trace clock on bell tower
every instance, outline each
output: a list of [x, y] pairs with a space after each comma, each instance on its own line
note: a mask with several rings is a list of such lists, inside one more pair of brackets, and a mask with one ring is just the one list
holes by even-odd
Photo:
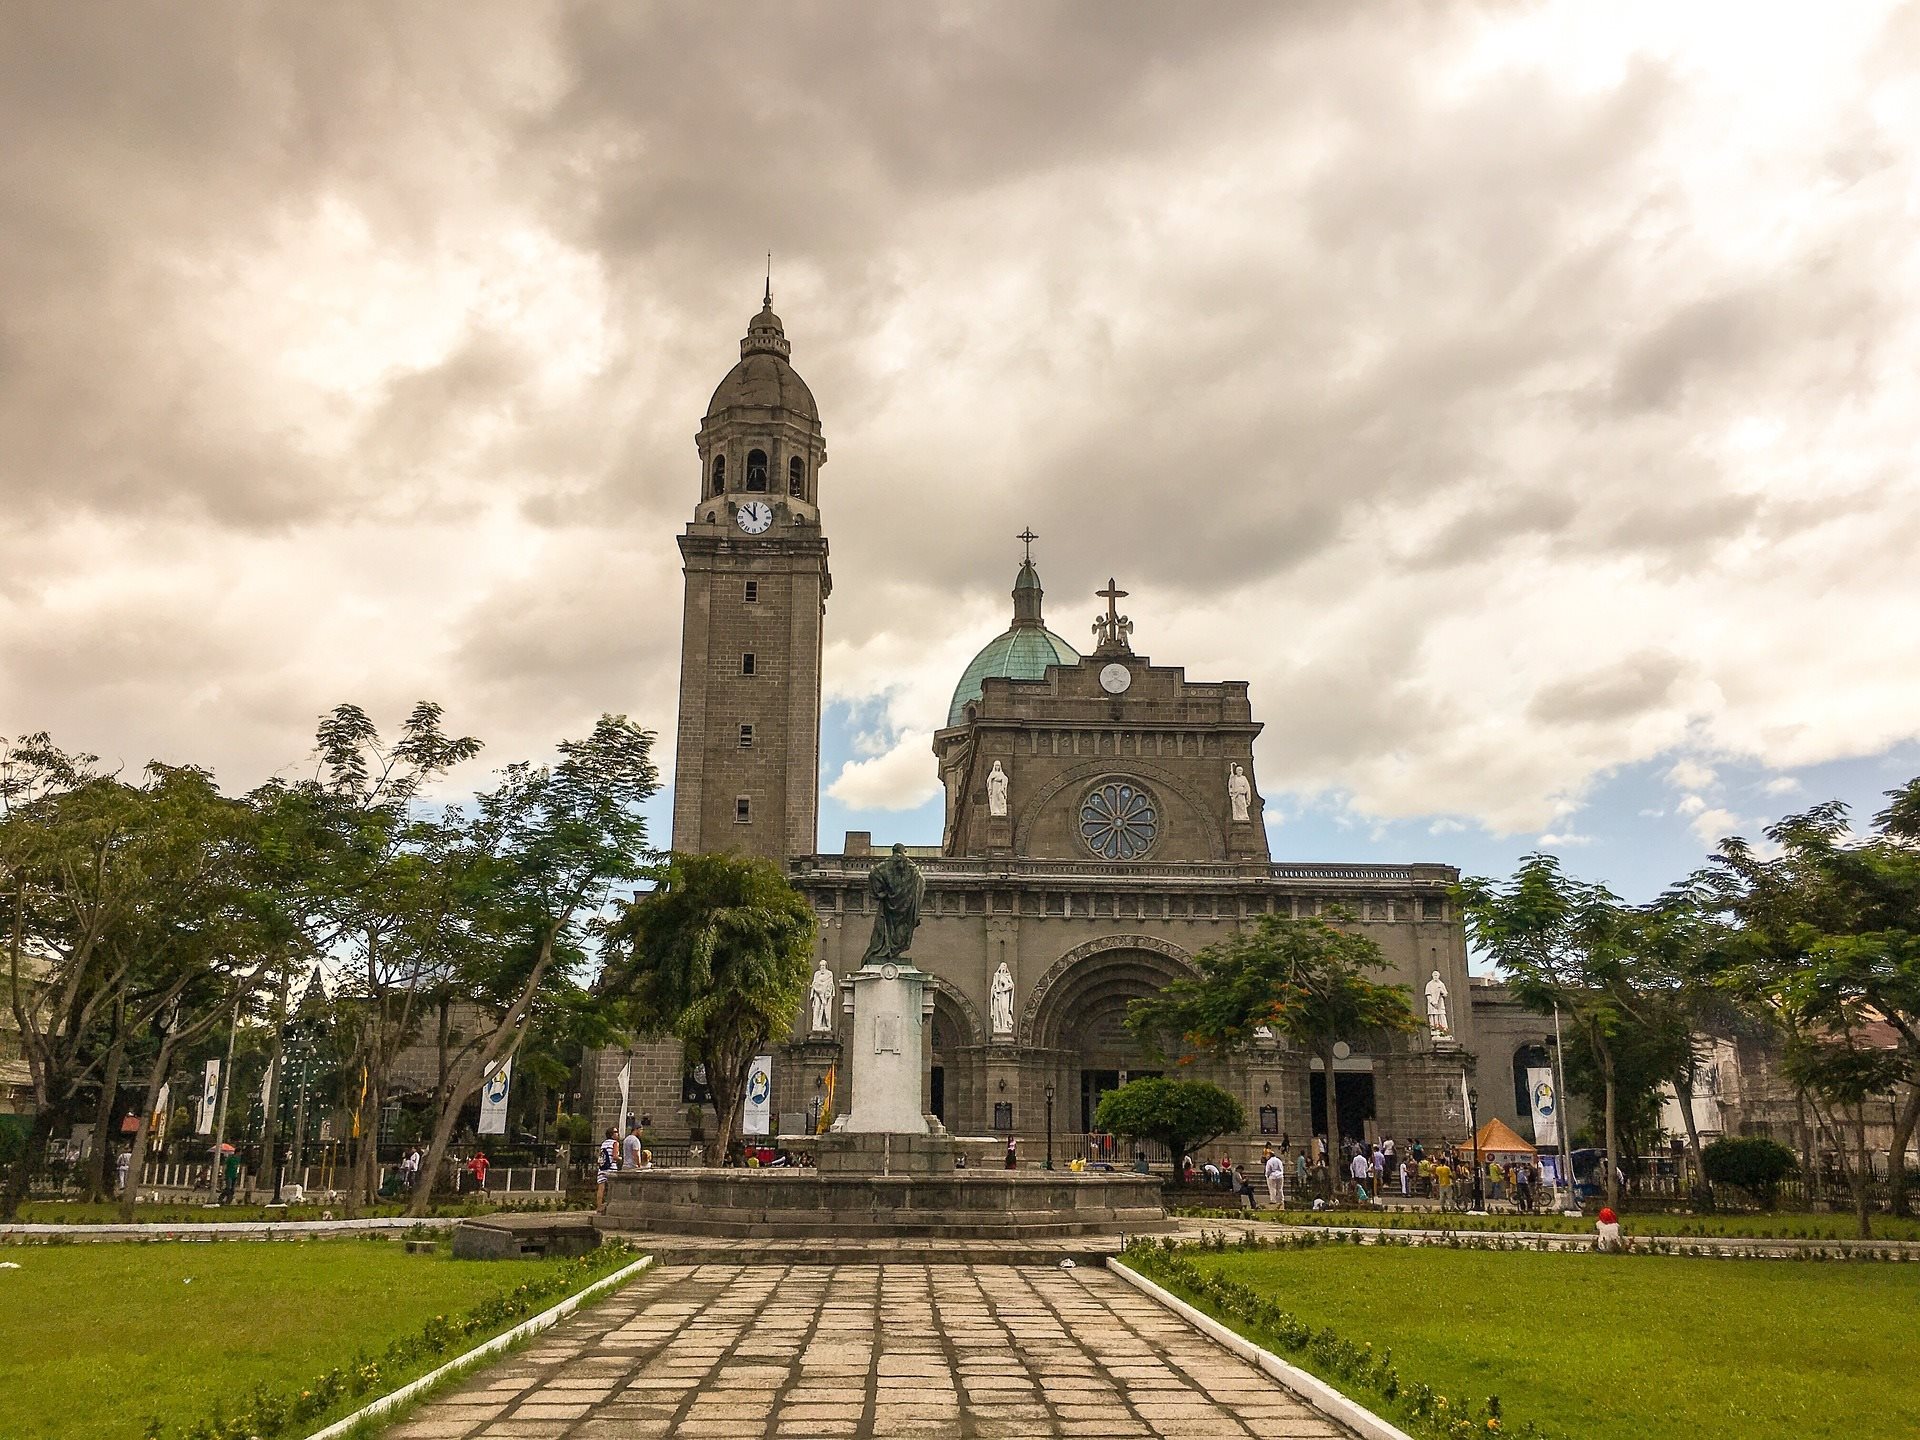
[[717, 387], [696, 437], [701, 490], [694, 517], [680, 537], [685, 589], [672, 845], [678, 852], [739, 851], [779, 861], [816, 851], [823, 617], [831, 583], [818, 506], [818, 472], [827, 459], [815, 398], [789, 362], [790, 345], [771, 306], [770, 285], [760, 312], [749, 323], [739, 361]]

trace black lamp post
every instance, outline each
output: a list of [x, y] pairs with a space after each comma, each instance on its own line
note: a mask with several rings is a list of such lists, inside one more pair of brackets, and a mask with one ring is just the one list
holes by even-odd
[[1467, 1094], [1473, 1149], [1473, 1187], [1475, 1210], [1481, 1211], [1485, 1210], [1484, 1178], [1478, 1134], [1477, 1117], [1478, 1089], [1470, 1088]]
[[1046, 1148], [1045, 1168], [1050, 1171], [1054, 1168], [1053, 1163], [1053, 1136], [1055, 1085], [1050, 1081], [1045, 1088]]

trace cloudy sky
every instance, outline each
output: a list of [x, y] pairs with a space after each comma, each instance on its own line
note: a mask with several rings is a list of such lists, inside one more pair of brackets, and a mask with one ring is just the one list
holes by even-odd
[[672, 736], [680, 579], [674, 538], [698, 491], [692, 432], [757, 303], [765, 251], [797, 365], [819, 399], [831, 454], [820, 489], [833, 556], [823, 841], [850, 827], [922, 842], [939, 838], [929, 736], [970, 653], [1004, 626], [1020, 528], [1032, 525], [1054, 628], [1079, 644], [1109, 573], [1129, 589], [1137, 649], [1201, 678], [1246, 677], [1266, 728], [1256, 760], [1277, 857], [1441, 860], [1492, 870], [1537, 845], [1637, 896], [1693, 866], [1718, 837], [1829, 794], [1866, 806], [1920, 766], [1920, 486], [1914, 479], [1920, 358], [1920, 7], [1719, 5], [493, 5], [13, 6], [0, 62], [0, 731], [37, 731], [134, 766], [151, 756], [210, 764], [232, 788], [306, 768], [316, 714], [348, 698], [388, 717], [429, 696], [499, 764], [624, 710]]

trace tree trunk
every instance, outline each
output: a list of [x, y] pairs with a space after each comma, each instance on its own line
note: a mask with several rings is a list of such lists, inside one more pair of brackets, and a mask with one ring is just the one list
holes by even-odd
[[1337, 1105], [1333, 1047], [1330, 1043], [1324, 1048], [1321, 1056], [1325, 1079], [1323, 1090], [1322, 1120], [1326, 1136], [1326, 1164], [1322, 1184], [1323, 1196], [1331, 1207], [1334, 1196], [1334, 1168], [1339, 1150], [1337, 1127]]
[[1616, 1081], [1614, 1059], [1603, 1041], [1595, 1047], [1602, 1063], [1604, 1090], [1604, 1121], [1606, 1150], [1604, 1178], [1604, 1191], [1607, 1206], [1616, 1210], [1619, 1204], [1619, 1175], [1624, 1171], [1619, 1161]]
[[1690, 1061], [1684, 1068], [1685, 1073], [1674, 1077], [1675, 1090], [1689, 1145], [1689, 1162], [1694, 1172], [1689, 1181], [1689, 1191], [1697, 1184], [1701, 1209], [1710, 1212], [1715, 1208], [1711, 1185], [1706, 1176], [1696, 1121], [1693, 1110], [1692, 1066]]
[[738, 1059], [719, 1060], [709, 1059], [708, 1067], [717, 1122], [716, 1144], [709, 1156], [709, 1164], [724, 1164], [732, 1142], [736, 1138], [739, 1110], [756, 1046], [747, 1046], [745, 1055]]
[[95, 1113], [93, 1144], [87, 1172], [87, 1199], [89, 1203], [102, 1203], [112, 1198], [111, 1185], [107, 1177], [113, 1149], [113, 1132], [119, 1077], [124, 1064], [127, 1043], [125, 1001], [122, 996], [116, 1000], [113, 1017], [113, 1037], [102, 1075]]
[[1854, 1123], [1856, 1146], [1856, 1160], [1853, 1179], [1855, 1211], [1859, 1238], [1866, 1241], [1872, 1238], [1870, 1211], [1868, 1197], [1871, 1172], [1870, 1159], [1866, 1136], [1867, 1130], [1866, 1107], [1863, 1101], [1855, 1107]]
[[473, 1068], [473, 1084], [469, 1086], [450, 1077], [443, 1081], [442, 1104], [437, 1114], [427, 1151], [423, 1158], [413, 1193], [409, 1200], [406, 1213], [413, 1218], [424, 1215], [430, 1205], [435, 1182], [439, 1175], [467, 1095], [477, 1089], [484, 1066], [478, 1065]]
[[37, 1169], [45, 1165], [48, 1144], [65, 1117], [65, 1106], [45, 1102], [36, 1112], [18, 1161], [10, 1168], [4, 1192], [0, 1192], [0, 1221], [12, 1222], [16, 1217], [20, 1206], [27, 1194], [31, 1177]]
[[1908, 1216], [1912, 1213], [1908, 1190], [1908, 1173], [1906, 1163], [1906, 1150], [1920, 1117], [1920, 1075], [1912, 1075], [1909, 1081], [1909, 1091], [1905, 1104], [1897, 1110], [1890, 1148], [1888, 1181], [1890, 1213], [1896, 1216]]
[[173, 1039], [169, 1036], [163, 1039], [146, 1079], [143, 1102], [129, 1162], [127, 1183], [122, 1189], [119, 1204], [120, 1220], [130, 1223], [135, 1219], [135, 1203], [143, 1180], [152, 1110], [172, 1057]]

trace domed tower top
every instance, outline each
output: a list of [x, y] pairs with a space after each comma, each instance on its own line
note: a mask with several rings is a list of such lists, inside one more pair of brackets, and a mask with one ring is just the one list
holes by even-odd
[[740, 357], [713, 393], [696, 437], [702, 476], [698, 521], [725, 523], [742, 504], [757, 503], [772, 509], [776, 525], [818, 525], [817, 473], [828, 458], [814, 394], [790, 364], [791, 346], [780, 318], [772, 309], [769, 283], [760, 311], [751, 319], [740, 343]]

